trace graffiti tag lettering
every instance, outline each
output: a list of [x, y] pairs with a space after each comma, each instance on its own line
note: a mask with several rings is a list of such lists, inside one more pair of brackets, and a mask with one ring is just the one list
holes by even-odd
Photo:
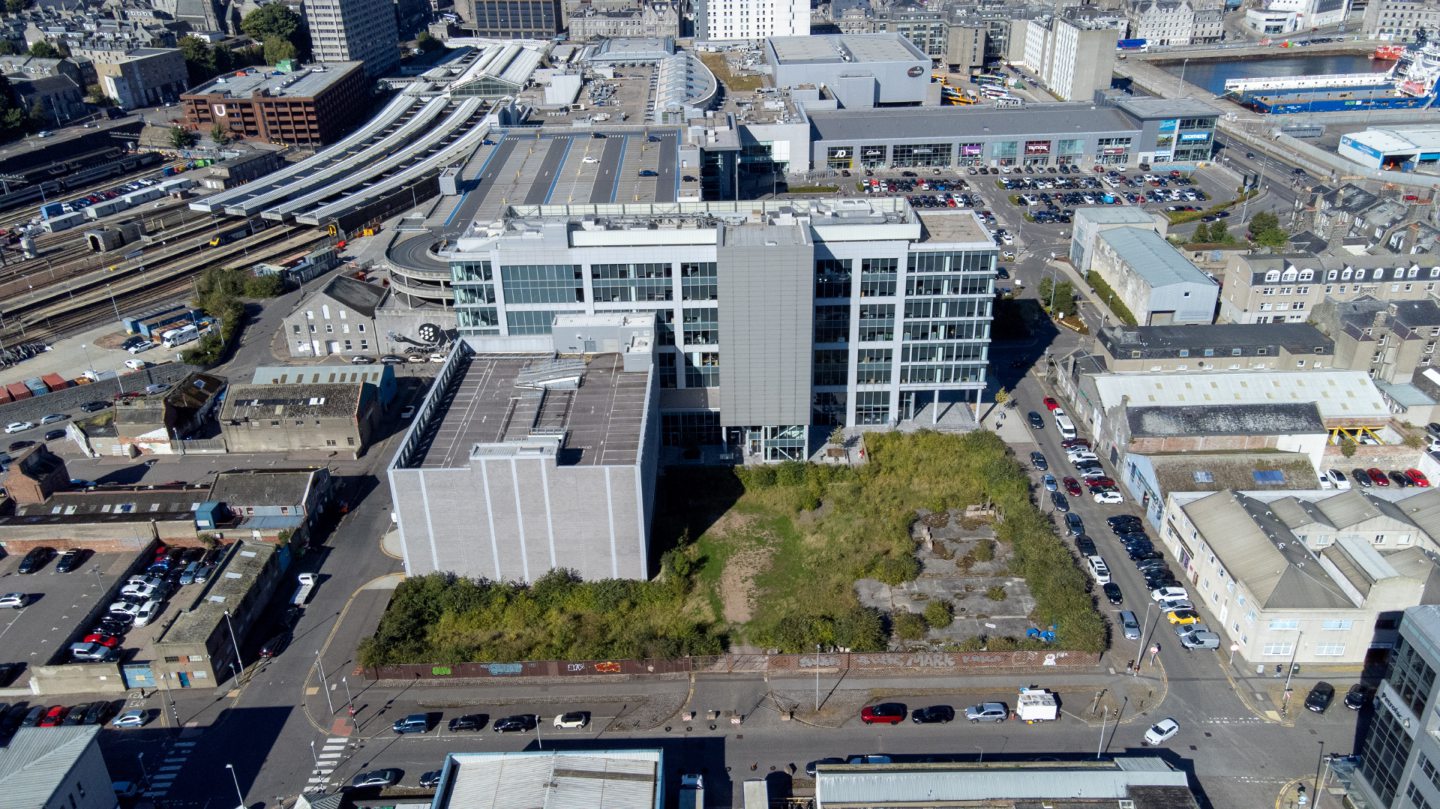
[[521, 674], [523, 670], [523, 664], [519, 663], [490, 663], [484, 665], [491, 676], [512, 676]]
[[616, 662], [608, 662], [598, 663], [594, 664], [594, 668], [597, 673], [619, 673], [621, 670], [621, 664]]

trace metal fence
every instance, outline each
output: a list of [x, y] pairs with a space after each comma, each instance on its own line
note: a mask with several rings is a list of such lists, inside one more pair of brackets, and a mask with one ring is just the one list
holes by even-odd
[[579, 676], [636, 676], [689, 674], [693, 673], [782, 675], [817, 671], [844, 672], [871, 675], [930, 673], [973, 673], [1016, 670], [1039, 671], [1055, 668], [1078, 669], [1098, 667], [1100, 658], [1098, 653], [1058, 651], [1016, 651], [1012, 652], [931, 652], [784, 654], [735, 654], [670, 659], [581, 661], [541, 661], [380, 666], [363, 669], [366, 679], [393, 681], [428, 681], [574, 677]]

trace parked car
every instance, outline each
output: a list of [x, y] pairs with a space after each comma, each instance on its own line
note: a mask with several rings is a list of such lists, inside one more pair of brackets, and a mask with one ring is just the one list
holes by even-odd
[[62, 422], [68, 420], [69, 416], [67, 414], [55, 413], [54, 413], [43, 416], [40, 420], [38, 424], [45, 425]]
[[1118, 585], [1112, 582], [1102, 585], [1102, 591], [1110, 604], [1118, 606], [1123, 603], [1123, 595]]
[[1032, 411], [1027, 414], [1027, 418], [1031, 428], [1038, 430], [1043, 430], [1044, 426], [1044, 422], [1042, 417], [1038, 412]]
[[996, 702], [986, 702], [968, 707], [965, 712], [966, 719], [972, 723], [989, 722], [996, 723], [1006, 721], [1009, 715], [1008, 708], [1004, 703]]
[[453, 732], [460, 731], [477, 731], [483, 729], [488, 721], [488, 716], [484, 714], [467, 714], [461, 716], [455, 717], [449, 720], [448, 729]]
[[1370, 687], [1358, 683], [1351, 686], [1344, 699], [1344, 703], [1347, 708], [1353, 710], [1359, 710], [1365, 706], [1370, 700], [1374, 692]]
[[816, 760], [807, 763], [805, 767], [805, 771], [808, 777], [814, 778], [818, 767], [822, 765], [835, 765], [846, 764], [846, 759], [839, 757], [828, 757]]
[[23, 558], [17, 570], [21, 574], [33, 574], [42, 568], [54, 554], [53, 549], [46, 547], [37, 547], [30, 550]]
[[917, 724], [948, 723], [954, 720], [956, 711], [949, 705], [936, 705], [914, 710], [911, 716], [912, 722]]
[[1166, 613], [1168, 621], [1172, 624], [1187, 625], [1199, 623], [1200, 619], [1199, 615], [1191, 609], [1177, 609]]
[[904, 720], [908, 714], [906, 706], [900, 703], [881, 703], [873, 706], [866, 706], [862, 709], [861, 716], [862, 722], [867, 725], [879, 723], [884, 724], [898, 724]]
[[1377, 486], [1388, 487], [1390, 484], [1389, 480], [1384, 471], [1378, 468], [1371, 468], [1364, 470], [1373, 484]]
[[492, 726], [492, 730], [497, 733], [526, 732], [536, 729], [538, 722], [538, 717], [532, 714], [521, 714], [507, 717], [497, 720]]
[[35, 425], [30, 422], [14, 422], [7, 424], [5, 430], [5, 434], [12, 434], [26, 431], [33, 428]]
[[1042, 476], [1042, 484], [1047, 491], [1052, 492], [1057, 492], [1059, 487], [1058, 481], [1056, 479], [1052, 474], [1047, 473]]
[[1219, 649], [1220, 639], [1218, 635], [1202, 625], [1176, 625], [1175, 630], [1180, 643], [1185, 649]]
[[434, 770], [423, 773], [420, 777], [419, 784], [420, 788], [432, 789], [438, 787], [440, 783], [443, 771], [441, 770]]
[[1137, 617], [1134, 612], [1126, 610], [1119, 613], [1119, 618], [1123, 634], [1126, 639], [1137, 640], [1141, 637], [1141, 629]]
[[1071, 537], [1077, 537], [1085, 533], [1083, 520], [1078, 514], [1068, 513], [1065, 516], [1065, 521], [1067, 532]]
[[6, 593], [0, 596], [0, 608], [6, 608], [19, 609], [23, 608], [27, 605], [29, 598], [27, 594], [21, 593]]
[[1419, 487], [1429, 487], [1430, 483], [1425, 475], [1419, 469], [1410, 468], [1403, 471], [1404, 476], [1410, 481], [1412, 485]]
[[409, 715], [393, 723], [392, 729], [396, 734], [425, 733], [429, 731], [429, 716], [422, 713]]
[[555, 728], [564, 729], [583, 729], [589, 724], [589, 712], [566, 712], [556, 716], [553, 723]]
[[1048, 463], [1044, 455], [1037, 451], [1030, 453], [1030, 460], [1032, 465], [1036, 470], [1043, 471], [1048, 471]]
[[81, 405], [80, 408], [83, 412], [92, 413], [111, 407], [111, 403], [100, 401], [92, 401]]
[[1334, 686], [1327, 682], [1320, 681], [1313, 686], [1305, 700], [1305, 707], [1314, 713], [1322, 714], [1326, 711], [1333, 700], [1335, 692]]
[[54, 705], [46, 709], [40, 717], [36, 725], [38, 727], [55, 727], [61, 725], [67, 710], [63, 705]]
[[289, 645], [291, 638], [291, 633], [289, 629], [285, 629], [273, 636], [263, 644], [258, 653], [261, 658], [269, 659], [279, 655]]
[[1179, 724], [1172, 718], [1166, 718], [1150, 727], [1144, 735], [1143, 744], [1147, 746], [1156, 746], [1162, 744], [1175, 736], [1179, 730]]

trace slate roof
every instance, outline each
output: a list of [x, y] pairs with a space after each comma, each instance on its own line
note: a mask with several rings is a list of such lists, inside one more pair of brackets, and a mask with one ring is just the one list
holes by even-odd
[[21, 728], [6, 747], [0, 748], [0, 793], [5, 795], [4, 805], [9, 809], [46, 809], [59, 786], [64, 783], [77, 762], [95, 740], [100, 727], [79, 725], [44, 728]]
[[1242, 435], [1285, 435], [1301, 433], [1324, 433], [1326, 428], [1314, 403], [1287, 403], [1283, 404], [1252, 404], [1185, 407], [1129, 407], [1126, 414], [1131, 437], [1158, 437]]
[[335, 276], [319, 293], [328, 296], [348, 308], [369, 317], [373, 317], [376, 308], [384, 298], [388, 290], [380, 286], [360, 281], [343, 275]]
[[1098, 336], [1099, 341], [1116, 359], [1130, 359], [1132, 351], [1140, 351], [1143, 358], [1178, 358], [1180, 351], [1189, 351], [1191, 357], [1201, 357], [1205, 349], [1213, 349], [1213, 358], [1217, 361], [1232, 355], [1232, 350], [1238, 348], [1243, 356], [1254, 356], [1258, 349], [1266, 349], [1268, 356], [1277, 356], [1281, 348], [1292, 354], [1334, 355], [1333, 341], [1309, 323], [1275, 323], [1271, 324], [1237, 324], [1141, 326], [1137, 327], [1115, 326], [1103, 328]]
[[1268, 609], [1341, 609], [1355, 606], [1336, 583], [1330, 579], [1316, 559], [1265, 503], [1237, 492], [1221, 491], [1184, 505], [1182, 509], [1226, 570], [1246, 585], [1261, 607]]

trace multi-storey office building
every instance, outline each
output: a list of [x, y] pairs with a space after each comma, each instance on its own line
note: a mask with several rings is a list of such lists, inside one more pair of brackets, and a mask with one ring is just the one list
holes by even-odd
[[313, 57], [320, 62], [363, 61], [366, 76], [373, 79], [386, 75], [396, 70], [399, 64], [399, 40], [394, 3], [389, 0], [304, 0], [304, 11], [311, 34]]
[[495, 350], [514, 350], [529, 335], [542, 348], [558, 314], [655, 311], [659, 325], [657, 357], [664, 441], [673, 446], [726, 444], [764, 461], [806, 457], [811, 427], [884, 427], [908, 420], [935, 421], [941, 400], [977, 399], [985, 384], [996, 247], [971, 211], [915, 211], [903, 200], [879, 198], [766, 202], [511, 207], [498, 225], [476, 223], [449, 254], [461, 335], [512, 338], [494, 341]]
[[1405, 610], [1399, 625], [1399, 639], [1390, 653], [1388, 671], [1376, 694], [1374, 715], [1358, 748], [1361, 758], [1352, 787], [1352, 797], [1363, 796], [1366, 806], [1387, 808], [1440, 806], [1440, 727], [1440, 685], [1435, 674], [1440, 667], [1440, 605], [1422, 605]]
[[763, 2], [759, 0], [700, 0], [695, 5], [695, 39], [703, 41], [756, 41], [772, 36], [808, 36], [810, 32], [810, 5], [798, 0], [781, 0], [777, 2]]

